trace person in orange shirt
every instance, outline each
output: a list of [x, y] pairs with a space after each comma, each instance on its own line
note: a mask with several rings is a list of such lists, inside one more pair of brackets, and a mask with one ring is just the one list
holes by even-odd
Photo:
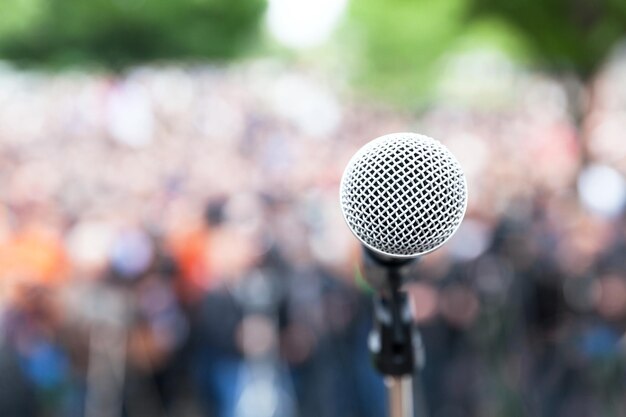
[[10, 299], [19, 288], [37, 286], [56, 288], [66, 280], [70, 267], [68, 259], [59, 230], [53, 226], [48, 225], [40, 219], [28, 220], [24, 226], [11, 230], [6, 220], [4, 223], [4, 232], [0, 238], [0, 297]]

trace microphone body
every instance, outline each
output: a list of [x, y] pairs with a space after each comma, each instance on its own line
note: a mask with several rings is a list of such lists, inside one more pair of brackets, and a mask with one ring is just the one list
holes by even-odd
[[[374, 298], [374, 311], [375, 327], [370, 337], [370, 349], [374, 355], [374, 361], [380, 372], [395, 381], [411, 375], [416, 366], [421, 367], [424, 362], [421, 340], [413, 327], [407, 296], [401, 289], [406, 279], [408, 266], [417, 258], [440, 247], [456, 232], [466, 211], [467, 203], [467, 188], [465, 176], [456, 158], [439, 142], [429, 137], [413, 133], [394, 133], [377, 138], [363, 146], [350, 160], [341, 179], [340, 200], [343, 216], [351, 231], [363, 245], [363, 276], [377, 292]], [[395, 384], [390, 393], [390, 398], [396, 397], [402, 384]]]

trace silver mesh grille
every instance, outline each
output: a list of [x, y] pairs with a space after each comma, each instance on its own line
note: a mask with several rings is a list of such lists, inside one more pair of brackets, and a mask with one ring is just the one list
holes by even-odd
[[437, 248], [453, 235], [463, 218], [467, 202], [467, 189], [465, 177], [460, 165], [453, 155], [439, 142], [429, 137], [412, 133], [397, 133], [380, 137], [368, 143], [355, 154], [346, 168], [341, 181], [340, 199], [343, 214], [350, 229], [363, 244], [377, 252], [395, 257], [414, 257], [431, 251]]

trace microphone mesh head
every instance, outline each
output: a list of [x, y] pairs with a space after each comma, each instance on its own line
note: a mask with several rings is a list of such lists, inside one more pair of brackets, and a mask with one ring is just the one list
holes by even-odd
[[363, 146], [353, 157], [346, 168], [341, 181], [340, 200], [344, 217], [350, 229], [363, 244], [378, 253], [392, 257], [403, 258], [415, 257], [436, 249], [452, 236], [462, 221], [467, 203], [467, 185], [461, 166], [452, 154], [439, 142], [429, 137], [412, 133], [396, 133], [380, 137]]

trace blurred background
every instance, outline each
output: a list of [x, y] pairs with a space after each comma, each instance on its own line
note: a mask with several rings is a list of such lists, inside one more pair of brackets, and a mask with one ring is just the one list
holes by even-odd
[[417, 415], [435, 417], [626, 416], [626, 179], [626, 1], [366, 0], [0, 0], [0, 417], [37, 417], [379, 417], [386, 414], [384, 383], [373, 369], [366, 342], [371, 323], [371, 291], [358, 270], [359, 246], [341, 219], [337, 183], [348, 160], [360, 146], [381, 134], [412, 130], [441, 140], [457, 157], [467, 173], [470, 195], [467, 217], [452, 241], [414, 266], [417, 280], [407, 287], [426, 349], [427, 363], [416, 384]]

